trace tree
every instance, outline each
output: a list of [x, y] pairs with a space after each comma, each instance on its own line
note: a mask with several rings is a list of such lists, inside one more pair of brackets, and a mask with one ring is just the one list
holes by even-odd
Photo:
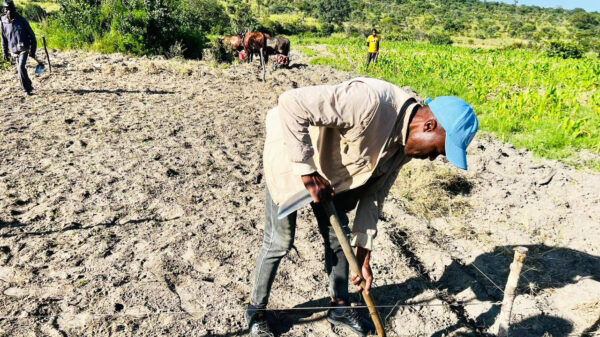
[[570, 16], [569, 20], [576, 28], [584, 30], [590, 30], [599, 23], [597, 19], [592, 15], [582, 10], [575, 10], [575, 13]]
[[217, 0], [182, 0], [177, 8], [180, 21], [190, 29], [198, 28], [205, 32], [210, 32], [220, 34], [224, 32], [225, 28], [230, 25], [230, 20], [228, 15], [226, 14], [225, 9]]
[[351, 8], [350, 4], [348, 0], [320, 0], [318, 4], [319, 12], [318, 14], [320, 19], [323, 23], [334, 23], [339, 25], [348, 19], [351, 12]]
[[235, 8], [233, 15], [232, 22], [232, 27], [235, 33], [240, 33], [248, 31], [255, 31], [260, 29], [260, 25], [253, 15], [250, 5], [242, 2], [238, 4]]

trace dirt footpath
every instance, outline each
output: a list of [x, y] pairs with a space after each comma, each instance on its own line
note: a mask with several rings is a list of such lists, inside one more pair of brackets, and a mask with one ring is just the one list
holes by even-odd
[[[261, 158], [265, 114], [283, 91], [296, 87], [345, 81], [354, 75], [327, 68], [302, 65], [309, 61], [297, 52], [292, 54], [292, 69], [269, 71], [264, 84], [256, 64], [214, 68], [204, 63], [67, 52], [55, 54], [54, 73], [32, 76], [37, 95], [27, 98], [19, 91], [14, 72], [0, 72], [0, 263], [0, 336], [244, 336], [243, 312], [249, 296], [255, 259], [262, 240], [264, 187]], [[600, 174], [574, 169], [558, 162], [534, 159], [530, 153], [501, 143], [482, 133], [470, 147], [470, 171], [460, 172], [440, 158], [434, 162], [411, 162], [402, 172], [382, 214], [373, 262], [376, 283], [372, 293], [381, 309], [389, 336], [486, 336], [497, 315], [514, 245], [526, 245], [530, 248], [514, 309], [514, 336], [566, 336], [598, 333], [600, 317]], [[347, 336], [350, 331], [333, 329], [323, 319], [325, 310], [296, 310], [300, 308], [328, 305], [328, 296], [321, 241], [316, 224], [307, 210], [302, 210], [296, 235], [296, 247], [282, 264], [274, 286], [270, 306], [286, 310], [273, 313], [273, 323], [283, 336]]]

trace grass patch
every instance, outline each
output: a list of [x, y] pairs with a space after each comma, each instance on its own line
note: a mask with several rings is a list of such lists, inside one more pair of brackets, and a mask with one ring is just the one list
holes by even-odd
[[313, 57], [319, 54], [318, 53], [318, 52], [314, 50], [309, 47], [303, 46], [298, 47], [300, 48], [296, 48], [306, 56], [309, 57]]
[[429, 219], [450, 216], [459, 216], [468, 213], [472, 207], [468, 199], [474, 184], [455, 169], [450, 168], [423, 161], [412, 161], [403, 167], [391, 190], [390, 195], [400, 201], [403, 209], [409, 214], [424, 219]]
[[31, 3], [37, 5], [41, 7], [48, 13], [52, 13], [56, 12], [60, 10], [60, 5], [55, 1], [38, 1], [20, 0], [16, 0], [14, 1], [17, 6], [25, 7], [28, 3]]

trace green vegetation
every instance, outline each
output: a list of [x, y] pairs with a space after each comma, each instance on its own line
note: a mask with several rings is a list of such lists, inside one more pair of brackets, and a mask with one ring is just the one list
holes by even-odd
[[583, 55], [583, 51], [580, 47], [573, 43], [558, 41], [551, 41], [548, 47], [547, 51], [547, 55], [551, 57], [561, 57], [565, 59], [569, 58], [580, 59]]
[[[458, 39], [471, 40], [484, 40], [493, 39], [511, 42], [519, 41], [525, 46], [539, 47], [548, 45], [552, 41], [567, 41], [576, 44], [585, 51], [590, 50], [600, 51], [600, 13], [589, 13], [581, 9], [571, 10], [545, 8], [475, 0], [383, 0], [375, 1], [353, 0], [251, 0], [242, 2], [251, 9], [257, 23], [270, 33], [291, 35], [302, 34], [311, 34], [319, 36], [327, 36], [334, 32], [343, 32], [349, 35], [367, 35], [374, 26], [380, 30], [385, 40], [402, 40], [430, 41], [441, 45]], [[227, 0], [228, 6], [235, 7], [238, 2]]]
[[52, 13], [47, 20], [38, 25], [38, 29], [47, 35], [50, 46], [65, 49], [77, 48], [88, 49], [104, 52], [126, 52], [138, 55], [151, 55], [160, 54], [170, 56], [184, 56], [190, 58], [200, 58], [209, 33], [221, 33], [229, 27], [230, 20], [223, 6], [216, 0], [111, 0], [107, 1], [85, 0], [58, 0], [60, 10]]
[[[384, 79], [399, 85], [409, 85], [419, 93], [428, 97], [455, 95], [463, 98], [473, 105], [479, 118], [482, 129], [496, 134], [501, 140], [530, 149], [541, 156], [569, 161], [575, 152], [584, 149], [599, 154], [600, 147], [600, 59], [591, 53], [580, 59], [565, 59], [549, 57], [546, 52], [523, 49], [477, 49], [409, 42], [385, 42], [375, 71], [365, 71], [365, 48], [363, 39], [332, 38], [295, 38], [292, 44], [303, 45], [326, 44], [328, 54], [311, 59], [313, 64], [329, 65], [341, 69]], [[580, 163], [600, 170], [600, 161]]]
[[35, 3], [30, 2], [25, 5], [22, 9], [21, 13], [23, 13], [23, 16], [29, 19], [30, 22], [40, 22], [46, 19], [48, 15], [44, 8], [39, 5]]
[[[187, 56], [198, 56], [198, 49], [207, 41], [206, 34], [239, 33], [248, 30], [288, 35], [328, 36], [335, 31], [354, 37], [367, 34], [374, 27], [378, 28], [386, 41], [428, 41], [435, 44], [459, 43], [463, 45], [489, 46], [519, 44], [524, 47], [544, 48], [554, 43], [572, 45], [584, 52], [592, 50], [600, 53], [600, 13], [589, 13], [581, 9], [570, 10], [545, 8], [475, 0], [381, 0], [375, 1], [353, 0], [246, 0], [75, 0], [39, 1], [20, 0], [16, 1], [24, 10], [26, 17], [35, 21], [49, 12], [51, 17], [39, 27], [47, 33], [54, 48], [89, 48], [105, 52], [125, 51], [137, 54], [167, 53], [174, 39], [183, 45]], [[72, 22], [70, 18], [78, 18], [83, 22]]]

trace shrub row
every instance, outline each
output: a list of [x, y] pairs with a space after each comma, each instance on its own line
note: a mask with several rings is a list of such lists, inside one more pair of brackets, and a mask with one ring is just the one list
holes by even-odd
[[230, 26], [229, 17], [218, 0], [110, 0], [106, 1], [94, 0], [57, 0], [62, 8], [50, 17], [41, 27], [47, 34], [53, 46], [60, 48], [89, 48], [104, 52], [126, 52], [139, 55], [152, 55], [183, 56], [190, 58], [200, 58], [209, 33], [223, 33]]

